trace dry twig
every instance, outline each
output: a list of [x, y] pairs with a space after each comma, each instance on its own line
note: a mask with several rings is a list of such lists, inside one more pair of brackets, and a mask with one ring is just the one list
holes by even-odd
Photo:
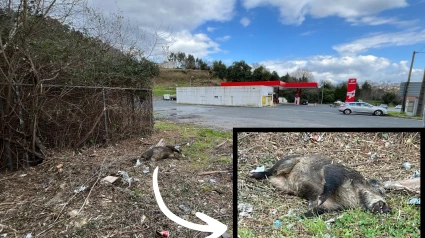
[[208, 175], [218, 173], [228, 173], [233, 171], [231, 170], [226, 170], [224, 171], [214, 171], [202, 172], [198, 173], [199, 176], [206, 175]]
[[102, 162], [101, 167], [101, 171], [99, 171], [97, 179], [91, 188], [88, 195], [84, 201], [78, 212], [79, 214], [81, 211], [88, 202], [88, 200], [93, 189], [96, 185], [100, 179], [100, 178], [102, 174], [102, 168], [104, 167], [102, 167], [106, 159], [106, 157]]

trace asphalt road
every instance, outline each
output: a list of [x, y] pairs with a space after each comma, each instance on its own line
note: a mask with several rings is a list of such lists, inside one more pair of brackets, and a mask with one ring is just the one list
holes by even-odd
[[344, 115], [335, 108], [323, 105], [319, 105], [315, 106], [311, 105], [305, 106], [301, 105], [281, 104], [274, 107], [255, 108], [241, 107], [214, 106], [194, 105], [178, 104], [174, 101], [160, 101], [154, 101], [154, 110], [157, 118], [165, 118], [177, 121], [198, 124], [220, 129], [230, 130], [235, 127], [296, 127], [300, 128], [311, 127], [325, 127], [364, 128], [368, 127], [379, 128], [409, 128], [414, 127], [423, 128], [423, 120], [408, 119], [385, 116], [361, 115]]

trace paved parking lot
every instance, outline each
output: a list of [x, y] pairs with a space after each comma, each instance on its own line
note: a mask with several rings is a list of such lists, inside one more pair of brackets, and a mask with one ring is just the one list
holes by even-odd
[[154, 101], [154, 110], [156, 113], [156, 117], [164, 117], [181, 122], [187, 122], [222, 129], [230, 130], [235, 127], [298, 127], [302, 128], [307, 127], [370, 127], [393, 128], [423, 127], [423, 120], [408, 119], [385, 116], [359, 115], [345, 115], [339, 112], [337, 108], [321, 105], [314, 106], [312, 105], [305, 106], [301, 105], [283, 104], [270, 108], [268, 107], [262, 108], [235, 107], [192, 105], [178, 104], [174, 101]]

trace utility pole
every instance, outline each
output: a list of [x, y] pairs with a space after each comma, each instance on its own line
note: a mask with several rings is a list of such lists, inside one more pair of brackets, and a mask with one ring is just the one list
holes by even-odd
[[[423, 116], [424, 110], [424, 103], [425, 85], [425, 70], [424, 68], [423, 82], [422, 80], [421, 87], [419, 97], [418, 104], [417, 113], [416, 111], [416, 116]], [[423, 119], [425, 120], [425, 116]]]
[[405, 108], [407, 93], [408, 88], [410, 81], [412, 69], [414, 61], [415, 55], [418, 52], [414, 51], [413, 52], [412, 59], [409, 72], [407, 83], [406, 82], [405, 87], [403, 95], [402, 107], [401, 112], [403, 113], [405, 112]]

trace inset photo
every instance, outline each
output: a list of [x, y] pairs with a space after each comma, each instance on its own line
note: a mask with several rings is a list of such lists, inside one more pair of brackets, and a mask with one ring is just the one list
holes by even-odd
[[237, 128], [236, 137], [237, 144], [238, 190], [238, 234], [239, 238], [264, 237], [420, 237], [420, 133], [414, 132], [244, 132]]

